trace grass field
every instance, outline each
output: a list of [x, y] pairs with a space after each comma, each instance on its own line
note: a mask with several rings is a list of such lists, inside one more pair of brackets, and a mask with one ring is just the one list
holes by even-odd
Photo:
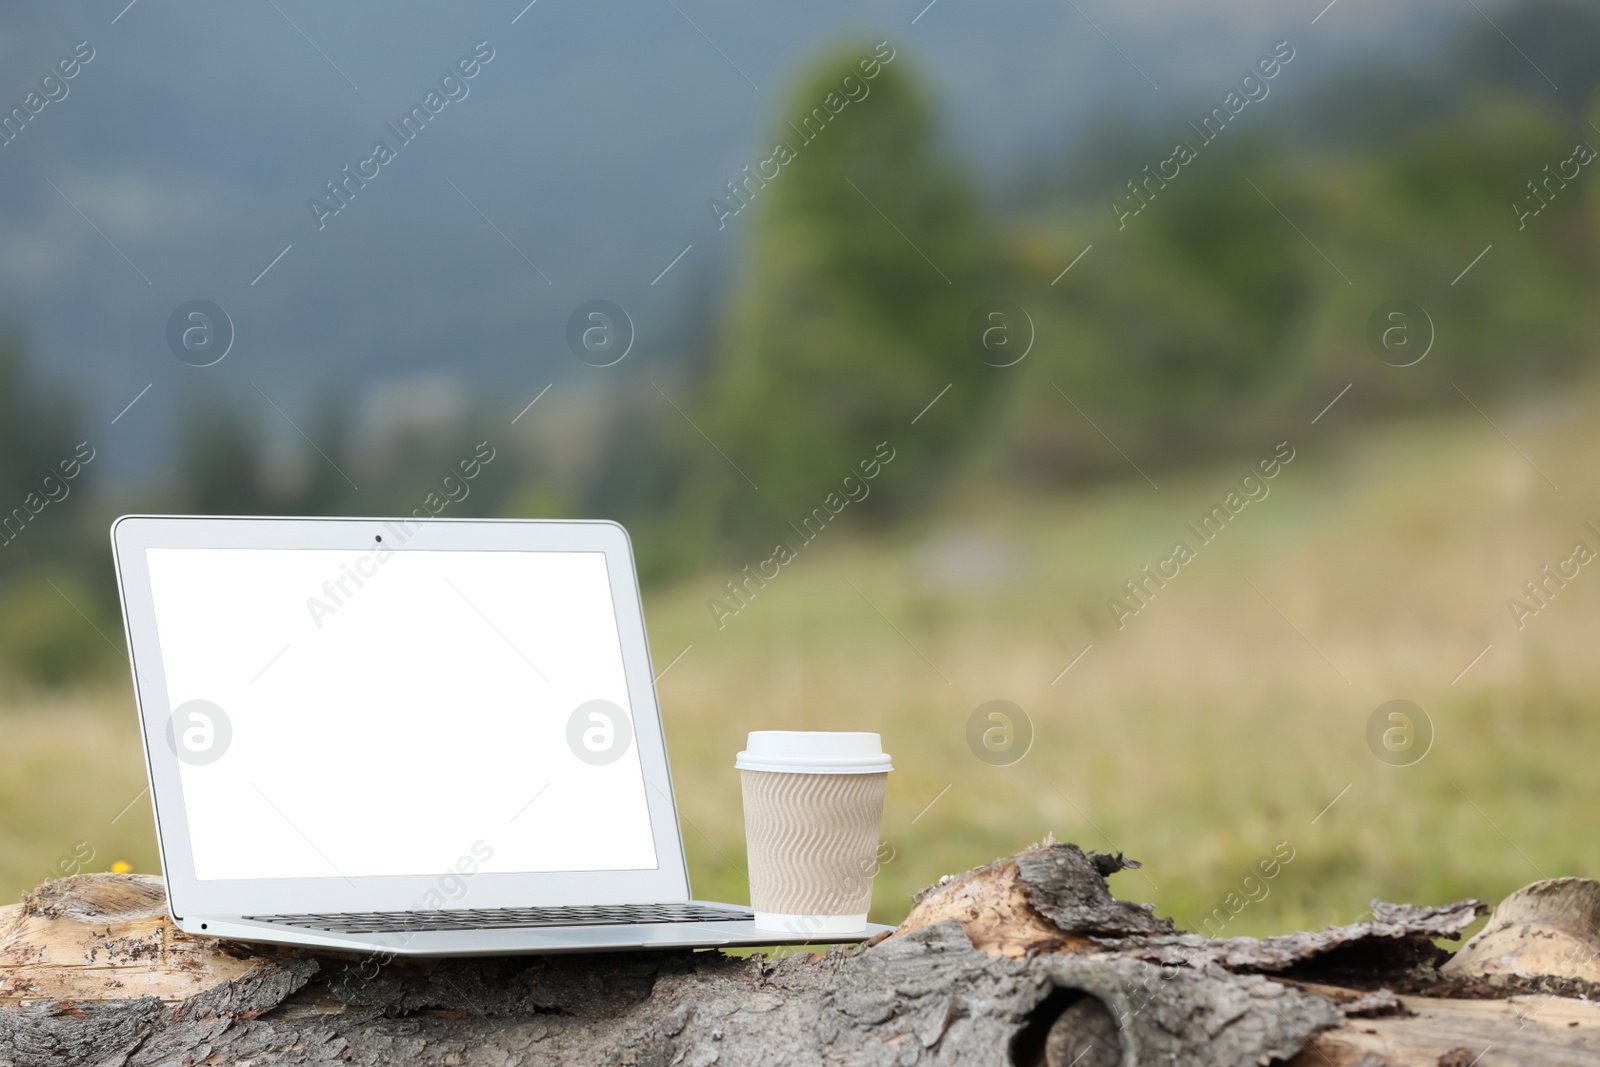
[[[1113, 889], [1196, 927], [1264, 857], [1293, 853], [1264, 896], [1211, 932], [1257, 934], [1359, 918], [1371, 897], [1436, 904], [1468, 894], [1491, 900], [1539, 876], [1600, 875], [1599, 807], [1600, 566], [1584, 567], [1518, 630], [1505, 602], [1582, 540], [1600, 549], [1585, 521], [1600, 523], [1599, 403], [1588, 393], [1554, 406], [1516, 410], [1484, 404], [1503, 434], [1465, 404], [1459, 416], [1375, 429], [1340, 429], [1337, 409], [1291, 442], [1296, 458], [1120, 630], [1105, 602], [1155, 562], [1214, 504], [1274, 445], [1229, 463], [1101, 488], [1047, 497], [1013, 487], [972, 487], [885, 538], [866, 540], [848, 510], [719, 632], [706, 605], [735, 567], [648, 593], [647, 610], [658, 671], [689, 647], [658, 684], [697, 895], [746, 900], [742, 823], [733, 757], [749, 728], [878, 730], [895, 759], [883, 834], [894, 854], [877, 878], [874, 919], [897, 921], [918, 887], [1051, 834], [1090, 848], [1123, 850], [1146, 866], [1117, 876]], [[157, 864], [129, 696], [121, 690], [9, 702], [0, 723], [0, 898], [11, 899], [88, 843], [96, 870], [122, 859], [148, 871]], [[1416, 702], [1431, 720], [1435, 739], [1425, 758], [1409, 767], [1384, 764], [1367, 747], [1368, 716], [1396, 697]], [[1012, 766], [986, 765], [966, 744], [968, 716], [992, 698], [1015, 702], [1033, 723], [1032, 749]]]

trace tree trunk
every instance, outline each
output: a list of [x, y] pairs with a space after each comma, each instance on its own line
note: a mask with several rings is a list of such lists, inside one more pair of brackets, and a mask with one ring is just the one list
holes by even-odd
[[[1455, 937], [1485, 909], [1474, 900], [1436, 909], [1375, 904], [1373, 921], [1268, 939], [1209, 939], [1176, 931], [1148, 908], [1112, 898], [1105, 878], [1131, 863], [1050, 843], [926, 889], [899, 930], [869, 946], [771, 961], [703, 951], [395, 961], [250, 946], [184, 935], [166, 919], [159, 880], [141, 876], [85, 875], [47, 884], [0, 914], [0, 1065], [80, 1064], [427, 1065], [614, 1064], [660, 1065], [1015, 1064], [1031, 1067], [1407, 1065], [1600, 1064], [1600, 987], [1594, 982], [1596, 884], [1568, 878], [1522, 890], [1449, 967], [1433, 939]], [[1564, 953], [1550, 954], [1547, 929], [1561, 933]]]

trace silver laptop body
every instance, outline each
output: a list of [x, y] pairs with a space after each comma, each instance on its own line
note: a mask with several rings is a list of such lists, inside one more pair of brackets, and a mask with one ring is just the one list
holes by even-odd
[[187, 933], [368, 953], [440, 956], [856, 941], [886, 928], [845, 935], [804, 928], [757, 930], [747, 908], [691, 898], [632, 554], [626, 531], [612, 522], [125, 516], [111, 530], [169, 906], [176, 924]]

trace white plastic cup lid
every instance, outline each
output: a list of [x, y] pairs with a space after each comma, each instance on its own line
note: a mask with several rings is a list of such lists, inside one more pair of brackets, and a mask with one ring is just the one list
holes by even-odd
[[738, 753], [735, 765], [740, 770], [825, 774], [864, 774], [889, 772], [892, 768], [891, 757], [882, 752], [880, 734], [860, 732], [781, 731], [755, 731], [749, 733], [745, 750]]

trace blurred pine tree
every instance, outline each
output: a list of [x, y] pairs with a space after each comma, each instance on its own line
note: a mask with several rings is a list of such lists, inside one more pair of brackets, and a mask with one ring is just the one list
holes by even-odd
[[[786, 524], [814, 507], [886, 439], [899, 453], [892, 472], [877, 481], [861, 509], [881, 513], [903, 504], [949, 470], [949, 454], [967, 439], [993, 373], [966, 345], [966, 322], [982, 301], [993, 258], [980, 227], [975, 197], [961, 171], [941, 155], [935, 112], [901, 56], [864, 81], [856, 65], [873, 47], [861, 45], [839, 49], [817, 64], [792, 93], [773, 134], [795, 154], [727, 227], [750, 230], [743, 275], [704, 389], [706, 434], [760, 489], [759, 493], [691, 431], [683, 443], [700, 460], [693, 509], [722, 538], [744, 543], [781, 536]], [[819, 133], [800, 126], [804, 117], [845, 95], [841, 87], [847, 74], [870, 92], [845, 106]], [[948, 385], [951, 389], [913, 429], [910, 421]]]

